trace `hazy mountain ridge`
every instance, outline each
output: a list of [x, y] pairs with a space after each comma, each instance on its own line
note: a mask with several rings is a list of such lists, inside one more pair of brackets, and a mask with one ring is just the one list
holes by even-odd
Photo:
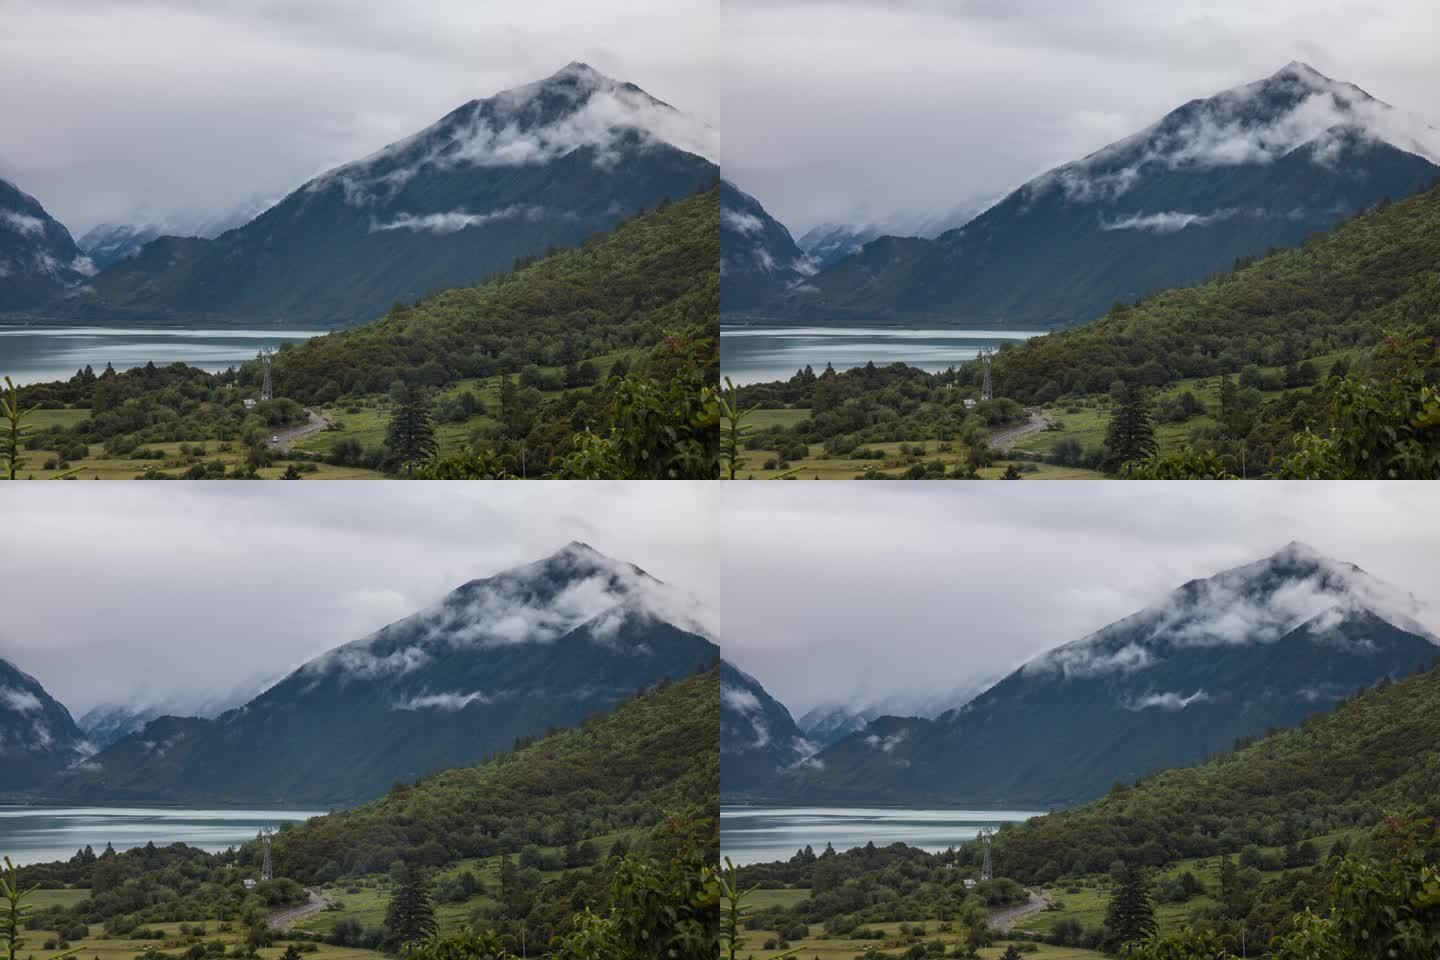
[[707, 638], [698, 605], [633, 566], [615, 561], [582, 544], [572, 544], [544, 560], [463, 585], [435, 605], [312, 660], [252, 700], [212, 720], [164, 717], [123, 739], [47, 788], [69, 798], [347, 804], [379, 795], [398, 779], [412, 779], [432, 770], [474, 763], [509, 748], [516, 738], [575, 724], [665, 677], [680, 678], [712, 663], [719, 649]]
[[0, 757], [5, 773], [3, 791], [8, 792], [32, 786], [54, 773], [80, 761], [93, 750], [67, 709], [50, 695], [39, 681], [4, 659], [0, 659]]
[[34, 307], [76, 286], [94, 273], [94, 265], [79, 249], [67, 229], [50, 215], [38, 201], [7, 180], [0, 179], [0, 310], [24, 309]]
[[721, 179], [721, 294], [723, 311], [738, 310], [756, 306], [802, 281], [815, 271], [815, 265], [795, 242], [789, 230], [767, 212], [760, 202], [728, 181]]
[[249, 222], [212, 240], [161, 236], [99, 274], [84, 292], [56, 307], [69, 316], [109, 323], [134, 316], [349, 326], [372, 320], [398, 300], [413, 300], [433, 290], [473, 285], [551, 247], [570, 247], [669, 196], [678, 200], [717, 178], [715, 132], [634, 86], [604, 76], [586, 65], [574, 62], [549, 78], [463, 105], [420, 132], [308, 181]]
[[779, 773], [803, 762], [817, 750], [817, 746], [805, 738], [786, 707], [772, 697], [756, 679], [723, 659], [721, 669], [720, 755], [722, 789], [728, 795], [739, 795], [765, 786]]
[[1305, 716], [1385, 677], [1401, 676], [1429, 663], [1438, 652], [1433, 635], [1417, 622], [1417, 603], [1352, 566], [1332, 560], [1301, 544], [1292, 544], [1261, 561], [1183, 585], [1157, 604], [1079, 640], [1040, 655], [971, 701], [934, 719], [883, 717], [823, 751], [767, 788], [769, 795], [822, 802], [879, 799], [938, 802], [1019, 803], [1039, 807], [1071, 804], [1101, 795], [1116, 781], [1131, 780], [1153, 770], [1194, 763], [1242, 738], [1300, 723]]
[[843, 323], [887, 318], [954, 322], [978, 326], [1063, 326], [1092, 321], [1115, 302], [1133, 300], [1150, 291], [1192, 284], [1230, 266], [1235, 259], [1295, 244], [1387, 196], [1402, 197], [1440, 174], [1440, 137], [1432, 128], [1348, 85], [1296, 63], [1263, 80], [1182, 105], [1145, 130], [1031, 180], [965, 225], [929, 241], [881, 238], [818, 274], [770, 307], [795, 321], [825, 316]]

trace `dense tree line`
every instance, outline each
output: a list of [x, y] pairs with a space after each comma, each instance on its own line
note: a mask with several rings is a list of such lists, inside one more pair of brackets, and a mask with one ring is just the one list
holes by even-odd
[[713, 669], [625, 701], [608, 714], [592, 717], [578, 728], [562, 730], [475, 767], [447, 770], [413, 784], [397, 784], [385, 797], [355, 809], [320, 818], [278, 836], [275, 848], [277, 870], [306, 882], [323, 882], [343, 876], [387, 871], [397, 859], [434, 867], [469, 857], [517, 856], [529, 845], [562, 846], [610, 833], [650, 828], [669, 811], [718, 795], [718, 759], [713, 736], [718, 726], [718, 675]]
[[1101, 393], [1118, 378], [1156, 387], [1180, 379], [1240, 374], [1248, 365], [1298, 367], [1307, 358], [1378, 343], [1384, 332], [1421, 322], [1431, 334], [1440, 333], [1440, 288], [1434, 283], [1440, 256], [1440, 189], [1439, 185], [1401, 201], [1358, 214], [1326, 233], [1312, 235], [1299, 247], [1273, 253], [1196, 287], [1166, 290], [1134, 304], [1119, 304], [1095, 323], [1037, 338], [1000, 356], [994, 369], [998, 391], [1026, 402], [1047, 402], [1061, 396]]
[[559, 251], [475, 287], [443, 291], [409, 305], [397, 304], [384, 318], [358, 328], [333, 333], [281, 351], [275, 362], [276, 392], [310, 404], [328, 402], [343, 396], [383, 393], [398, 379], [414, 388], [442, 386], [461, 379], [520, 373], [527, 365], [567, 367], [604, 354], [654, 347], [666, 332], [700, 324], [712, 327], [719, 314], [718, 189], [712, 189], [631, 218], [608, 233], [595, 235], [578, 248]]
[[828, 847], [818, 855], [807, 846], [789, 860], [740, 866], [737, 878], [742, 887], [780, 888], [790, 887], [810, 890], [808, 898], [789, 908], [758, 910], [751, 915], [751, 927], [775, 930], [799, 938], [807, 924], [821, 924], [829, 934], [864, 938], [864, 926], [930, 917], [983, 927], [989, 907], [1023, 901], [1027, 894], [1017, 882], [1006, 878], [977, 882], [980, 870], [974, 845], [968, 844], [935, 854], [900, 843], [879, 847], [873, 843], [841, 853]]

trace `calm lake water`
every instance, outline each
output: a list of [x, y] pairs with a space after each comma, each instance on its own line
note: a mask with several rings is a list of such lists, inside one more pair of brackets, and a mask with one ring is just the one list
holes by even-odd
[[871, 842], [881, 847], [898, 841], [933, 852], [974, 839], [982, 827], [996, 828], [1003, 822], [1019, 822], [1044, 813], [1035, 811], [808, 807], [772, 807], [721, 805], [722, 854], [738, 864], [786, 860], [808, 844], [819, 854], [829, 842], [839, 852]]
[[838, 372], [874, 361], [879, 366], [899, 361], [931, 371], [945, 370], [949, 366], [974, 359], [981, 347], [997, 348], [1003, 342], [1021, 342], [1041, 333], [1032, 331], [819, 327], [776, 327], [722, 324], [721, 355], [722, 376], [729, 376], [737, 384], [786, 380], [808, 364], [819, 374], [829, 362]]
[[118, 372], [154, 361], [158, 366], [178, 361], [211, 371], [220, 371], [255, 357], [261, 347], [278, 347], [281, 343], [300, 341], [326, 332], [320, 331], [236, 329], [228, 328], [190, 329], [171, 327], [137, 327], [121, 328], [34, 324], [0, 323], [0, 377], [8, 375], [17, 383], [45, 382], [68, 378], [88, 363], [98, 375], [109, 362]]
[[282, 822], [300, 822], [323, 813], [311, 811], [204, 810], [196, 809], [81, 807], [71, 808], [19, 806], [0, 806], [0, 857], [8, 856], [17, 863], [40, 863], [68, 859], [88, 844], [98, 853], [109, 843], [118, 851], [144, 845], [152, 841], [160, 846], [179, 841], [211, 851], [220, 851], [254, 838], [262, 826], [278, 827]]

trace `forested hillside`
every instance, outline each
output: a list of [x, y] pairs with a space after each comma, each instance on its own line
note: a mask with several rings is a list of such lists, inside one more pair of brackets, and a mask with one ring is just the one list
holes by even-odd
[[1117, 784], [1106, 797], [1083, 807], [1031, 820], [1020, 828], [1003, 832], [997, 844], [997, 870], [1030, 883], [1107, 870], [1116, 859], [1156, 867], [1178, 859], [1238, 853], [1246, 844], [1275, 845], [1350, 829], [1372, 827], [1388, 814], [1413, 807], [1430, 816], [1440, 815], [1440, 663], [1395, 683], [1386, 681], [1343, 702], [1331, 712], [1313, 715], [1299, 727], [1280, 731], [1194, 767], [1166, 771], [1134, 784]]
[[1135, 380], [1154, 387], [1179, 379], [1238, 373], [1248, 364], [1282, 366], [1335, 351], [1377, 344], [1385, 333], [1416, 324], [1429, 333], [1440, 333], [1440, 188], [1439, 184], [1422, 193], [1360, 213], [1326, 233], [1312, 235], [1301, 246], [1273, 253], [1255, 262], [1237, 261], [1237, 268], [1196, 287], [1166, 290], [1133, 304], [1117, 304], [1103, 319], [1077, 329], [1053, 333], [1002, 352], [996, 364], [997, 393], [1025, 402], [1044, 402], [1065, 394], [1102, 392], [1117, 380]]
[[396, 858], [408, 857], [435, 866], [463, 858], [517, 853], [527, 844], [560, 845], [617, 831], [655, 827], [669, 814], [693, 806], [711, 810], [719, 793], [719, 677], [713, 668], [626, 701], [607, 714], [594, 716], [581, 726], [557, 732], [478, 766], [446, 771], [413, 784], [398, 784], [384, 797], [362, 807], [321, 818], [283, 834], [276, 845], [277, 866], [283, 874], [314, 883], [342, 875], [386, 870]]
[[719, 190], [714, 188], [638, 216], [574, 249], [557, 252], [477, 287], [449, 290], [408, 305], [398, 305], [379, 321], [355, 330], [334, 333], [281, 352], [275, 368], [276, 394], [308, 403], [330, 401], [342, 395], [384, 392], [398, 379], [416, 386], [440, 386], [458, 379], [517, 371], [528, 362], [551, 367], [628, 349], [654, 347], [666, 331], [680, 331], [697, 324], [712, 328], [719, 311]]

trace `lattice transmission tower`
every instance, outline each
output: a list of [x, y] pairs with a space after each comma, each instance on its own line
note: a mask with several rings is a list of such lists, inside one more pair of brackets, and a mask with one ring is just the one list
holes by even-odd
[[992, 850], [992, 841], [994, 833], [988, 826], [980, 830], [977, 837], [983, 847], [983, 862], [981, 874], [981, 881], [993, 880]]
[[272, 844], [274, 832], [268, 827], [264, 827], [257, 835], [262, 847], [263, 855], [261, 874], [261, 881], [267, 881], [273, 880]]
[[259, 358], [262, 362], [263, 372], [263, 379], [261, 395], [261, 401], [273, 400], [273, 393], [271, 363], [272, 351], [267, 347], [260, 350]]
[[981, 361], [983, 368], [983, 379], [980, 400], [985, 401], [993, 400], [992, 373], [991, 365], [993, 353], [988, 347], [981, 349], [977, 358]]

